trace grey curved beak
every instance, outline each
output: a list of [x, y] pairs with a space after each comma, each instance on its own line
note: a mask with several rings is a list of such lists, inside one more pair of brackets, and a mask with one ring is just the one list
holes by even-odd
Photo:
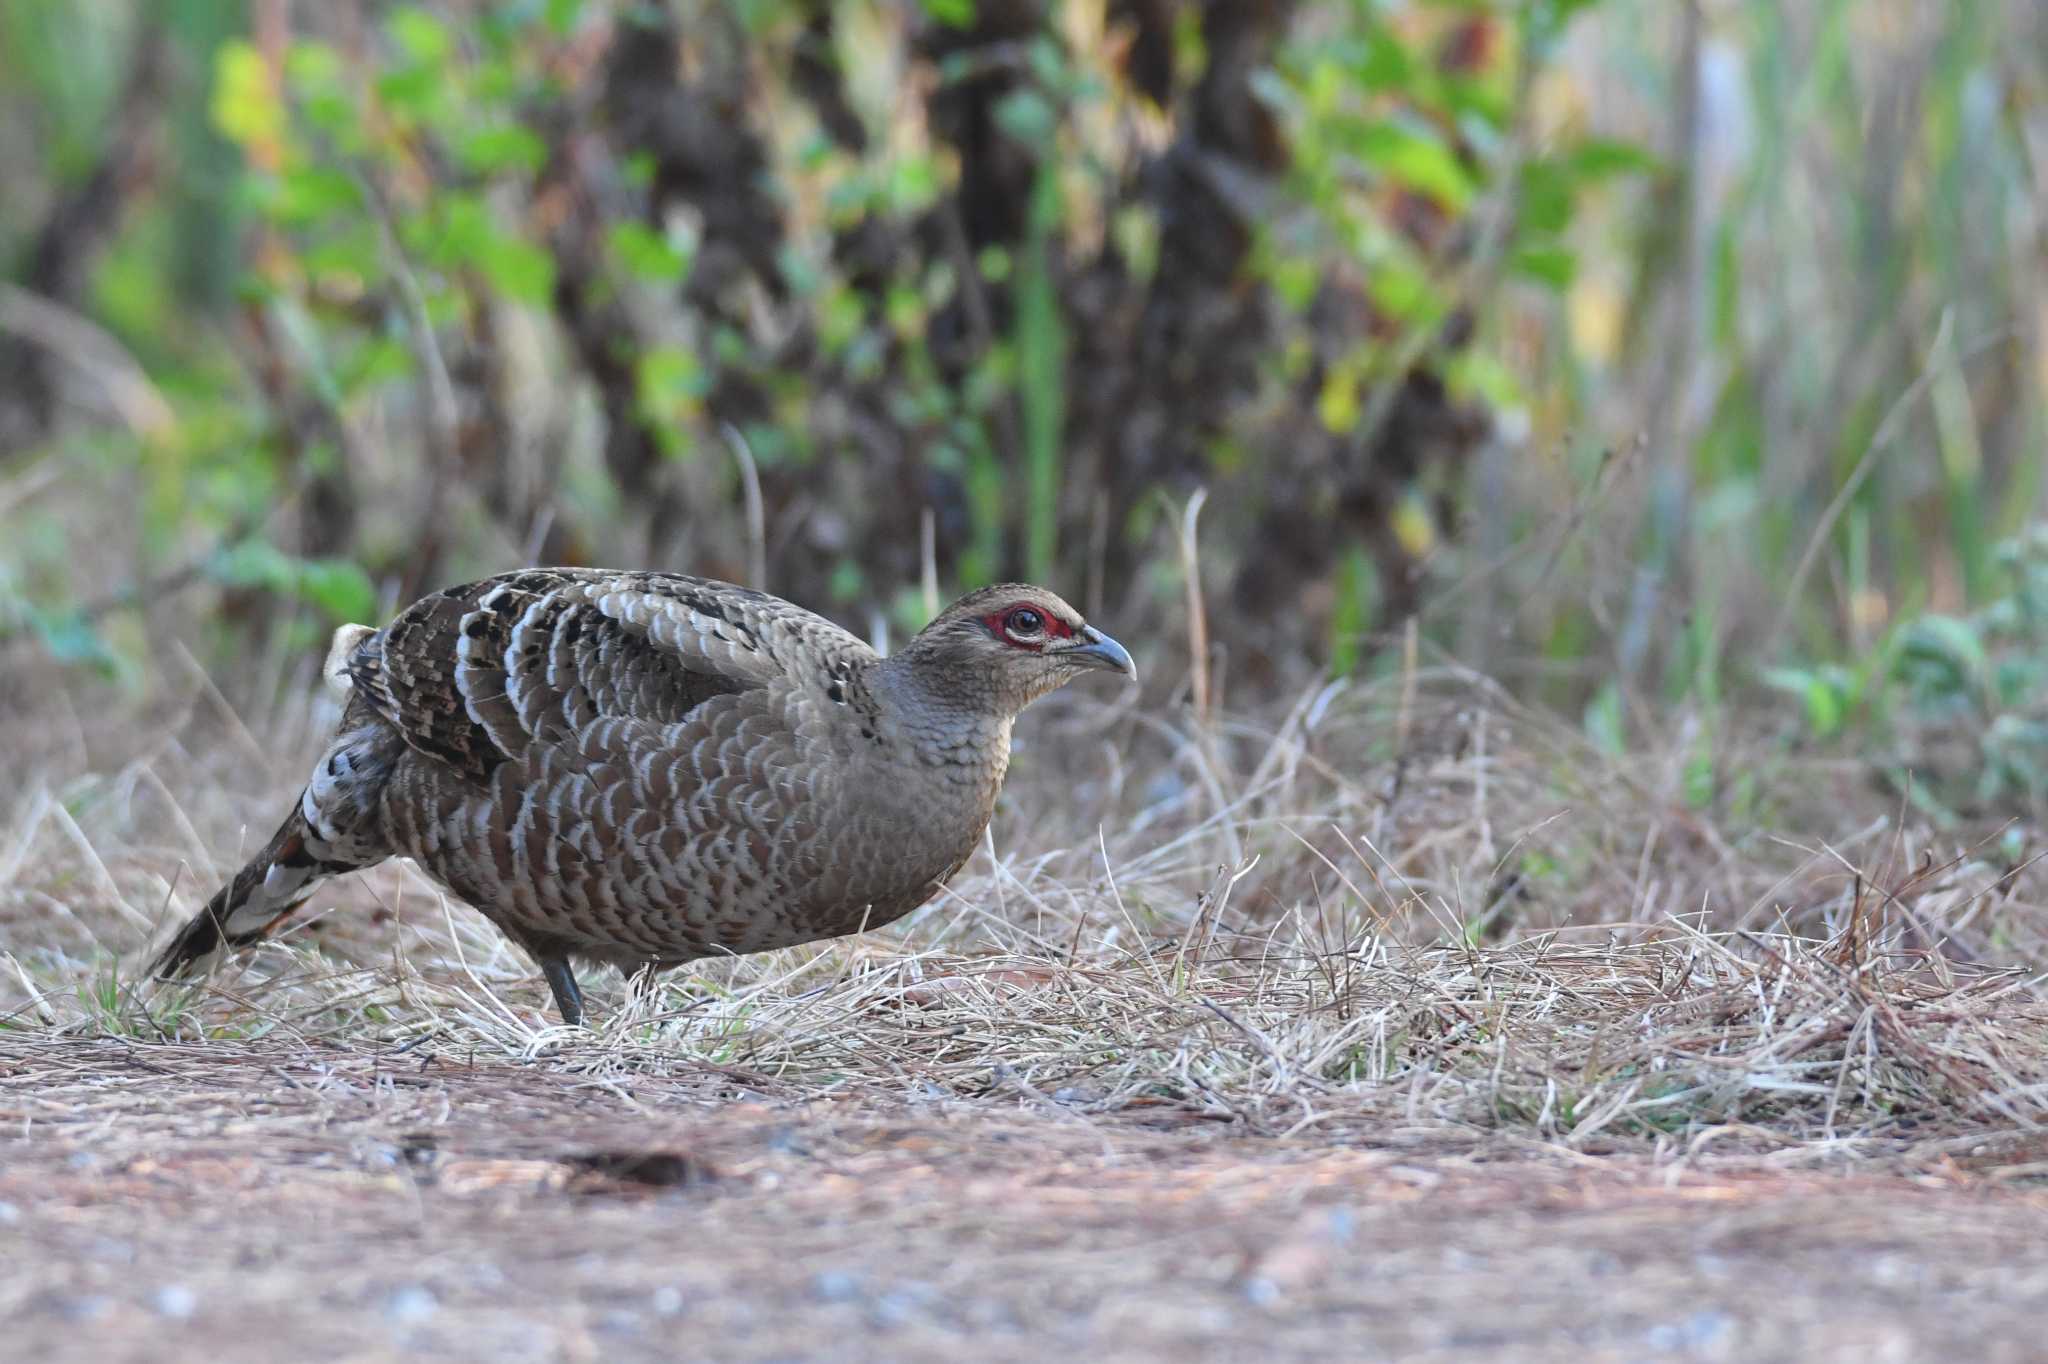
[[1090, 626], [1084, 626], [1074, 638], [1074, 642], [1060, 651], [1077, 665], [1090, 668], [1118, 672], [1135, 681], [1137, 676], [1134, 663], [1128, 652], [1115, 640]]

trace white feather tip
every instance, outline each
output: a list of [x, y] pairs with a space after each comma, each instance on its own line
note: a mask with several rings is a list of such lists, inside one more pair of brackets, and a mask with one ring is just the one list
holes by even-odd
[[345, 624], [336, 629], [322, 670], [324, 679], [331, 690], [338, 696], [344, 696], [354, 688], [349, 671], [350, 660], [363, 641], [376, 632], [370, 627], [359, 624]]

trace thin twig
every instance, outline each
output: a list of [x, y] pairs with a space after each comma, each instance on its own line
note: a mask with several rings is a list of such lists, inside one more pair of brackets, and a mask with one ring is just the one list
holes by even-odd
[[1179, 545], [1186, 595], [1190, 658], [1191, 698], [1197, 729], [1207, 730], [1210, 718], [1210, 686], [1206, 613], [1200, 571], [1197, 536], [1199, 515], [1207, 499], [1207, 488], [1198, 488], [1183, 509], [1179, 530]]
[[760, 591], [767, 591], [765, 520], [762, 491], [756, 463], [743, 433], [732, 422], [724, 422], [720, 428], [738, 465], [741, 477], [748, 541], [748, 577], [746, 585]]
[[936, 618], [940, 609], [938, 574], [936, 560], [936, 520], [934, 510], [928, 505], [921, 509], [920, 526], [920, 578], [925, 616], [928, 620]]

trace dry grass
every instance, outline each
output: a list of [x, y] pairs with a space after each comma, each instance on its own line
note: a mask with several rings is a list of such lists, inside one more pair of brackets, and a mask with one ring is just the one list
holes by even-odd
[[1677, 1162], [1704, 1148], [1778, 1151], [1796, 1159], [1949, 1158], [1951, 1144], [2018, 1139], [2048, 1115], [2048, 1029], [2034, 979], [2048, 876], [1935, 842], [1825, 770], [1760, 759], [1753, 769], [1772, 796], [1743, 822], [1681, 801], [1677, 757], [1608, 758], [1480, 680], [1449, 671], [1308, 694], [1276, 721], [1190, 732], [1133, 705], [1071, 696], [1030, 721], [988, 855], [906, 926], [839, 942], [701, 966], [638, 1007], [606, 981], [592, 1031], [556, 1027], [532, 966], [477, 917], [398, 865], [337, 883], [319, 927], [229, 963], [199, 989], [138, 988], [132, 974], [145, 942], [196, 903], [282, 805], [326, 715], [304, 702], [237, 719], [205, 685], [123, 765], [95, 776], [88, 755], [47, 750], [0, 839], [6, 1026], [17, 1035], [434, 1047], [612, 1077], [718, 1068], [761, 1094], [988, 1100], [1081, 1121], [1105, 1114], [1169, 1113], [1230, 1122], [1250, 1133], [1344, 1137], [1389, 1121], [1490, 1129], [1588, 1152], [1640, 1147]]

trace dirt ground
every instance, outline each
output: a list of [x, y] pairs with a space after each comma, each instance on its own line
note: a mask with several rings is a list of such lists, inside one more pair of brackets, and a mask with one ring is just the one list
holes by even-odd
[[1595, 1157], [1440, 1125], [1257, 1139], [1174, 1109], [1104, 1120], [1024, 1097], [1007, 1105], [768, 1101], [733, 1072], [622, 1082], [438, 1054], [0, 1038], [0, 1312], [16, 1359], [816, 1359], [1239, 1358], [1874, 1360], [2039, 1359], [2048, 1295], [2047, 1195], [1954, 1168], [1913, 1177], [1772, 1169], [1768, 1156]]
[[[0, 1361], [1189, 1359], [1987, 1361], [2048, 1359], [2048, 1004], [2039, 991], [2048, 881], [1856, 807], [1744, 831], [1712, 828], [1567, 732], [1461, 687], [1416, 710], [1415, 732], [1449, 735], [1397, 781], [1363, 747], [1404, 701], [1375, 692], [1285, 721], [1214, 785], [1114, 775], [1207, 770], [1201, 748], [1134, 731], [1102, 756], [1102, 710], [1039, 717], [997, 838], [930, 909], [877, 934], [694, 967], [637, 1007], [610, 973], [590, 972], [594, 1027], [560, 1029], [530, 960], [399, 863], [332, 883], [300, 933], [230, 960], [188, 989], [142, 987], [139, 965], [291, 798], [303, 773], [249, 736], [318, 731], [309, 716], [253, 721], [239, 740], [177, 717], [89, 752], [80, 724], [0, 728], [0, 745], [34, 757], [0, 832]], [[1494, 889], [1511, 848], [1527, 848], [1522, 890]]]

